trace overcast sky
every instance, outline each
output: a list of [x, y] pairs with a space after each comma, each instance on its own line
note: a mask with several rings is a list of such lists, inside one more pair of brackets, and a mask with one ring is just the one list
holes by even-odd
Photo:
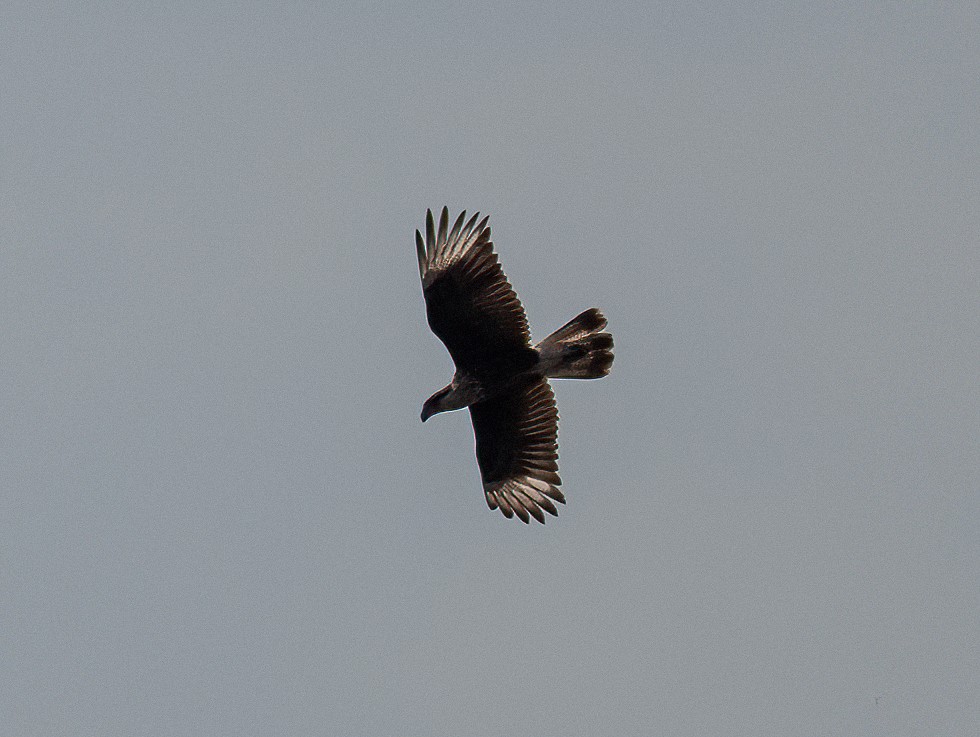
[[[980, 720], [980, 4], [962, 3], [402, 3], [338, 10], [339, 3], [4, 3], [0, 30], [0, 734], [15, 736], [349, 735], [787, 737], [977, 737]], [[529, 527], [486, 509], [465, 411], [418, 422], [422, 401], [451, 378], [451, 359], [426, 325], [412, 237], [430, 206], [490, 213], [496, 247], [539, 339], [590, 305], [606, 312], [618, 346], [612, 376], [597, 382], [557, 382], [562, 477], [568, 502], [557, 519]]]

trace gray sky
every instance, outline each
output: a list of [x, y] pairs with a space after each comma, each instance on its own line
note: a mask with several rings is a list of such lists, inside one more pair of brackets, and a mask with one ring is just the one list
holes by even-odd
[[[980, 7], [975, 3], [476, 4], [408, 3], [343, 11], [312, 2], [255, 4], [7, 3], [0, 13], [0, 694], [0, 735], [365, 735], [976, 736], [980, 730], [980, 256]], [[488, 212], [504, 268], [525, 303], [536, 339], [593, 304], [606, 311], [618, 346], [613, 376], [600, 382], [559, 382], [561, 463], [568, 503], [559, 519], [529, 528], [485, 508], [466, 412], [419, 424], [421, 401], [450, 378], [451, 359], [426, 326], [412, 240], [426, 206]]]

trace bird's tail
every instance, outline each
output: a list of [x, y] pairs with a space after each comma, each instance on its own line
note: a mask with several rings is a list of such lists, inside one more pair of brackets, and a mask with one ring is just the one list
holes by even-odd
[[614, 357], [612, 352], [613, 340], [611, 334], [602, 331], [608, 321], [598, 309], [592, 308], [583, 312], [535, 346], [540, 355], [541, 365], [548, 378], [568, 378], [591, 379], [603, 377], [609, 373]]

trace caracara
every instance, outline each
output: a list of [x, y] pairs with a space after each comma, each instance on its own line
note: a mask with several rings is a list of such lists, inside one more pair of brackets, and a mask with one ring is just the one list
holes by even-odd
[[448, 208], [443, 208], [437, 230], [431, 210], [427, 212], [425, 237], [416, 230], [417, 253], [429, 327], [446, 346], [456, 366], [452, 382], [425, 401], [421, 415], [423, 422], [436, 413], [469, 407], [475, 436], [476, 455], [489, 508], [500, 509], [507, 518], [517, 517], [527, 524], [532, 517], [544, 524], [544, 512], [557, 516], [556, 502], [565, 503], [557, 462], [557, 409], [549, 378], [595, 379], [607, 375], [613, 362], [613, 336], [603, 331], [608, 321], [597, 308], [587, 310], [532, 347], [524, 309], [498, 263], [486, 218], [478, 222], [478, 214], [467, 220], [463, 211], [450, 228]]

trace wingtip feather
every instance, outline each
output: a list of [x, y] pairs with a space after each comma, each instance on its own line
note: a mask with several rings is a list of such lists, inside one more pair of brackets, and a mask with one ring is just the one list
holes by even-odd
[[448, 237], [448, 241], [453, 243], [457, 242], [465, 219], [466, 213], [464, 209], [457, 218], [452, 228]]
[[429, 257], [431, 259], [436, 245], [435, 232], [435, 226], [432, 211], [431, 209], [427, 209], [426, 220], [426, 241]]
[[420, 276], [424, 278], [426, 261], [426, 250], [422, 235], [420, 231], [416, 228], [416, 244], [417, 254]]
[[447, 238], [449, 215], [448, 207], [444, 206], [441, 212], [439, 222], [437, 238], [436, 243], [438, 248], [442, 249], [446, 246]]

